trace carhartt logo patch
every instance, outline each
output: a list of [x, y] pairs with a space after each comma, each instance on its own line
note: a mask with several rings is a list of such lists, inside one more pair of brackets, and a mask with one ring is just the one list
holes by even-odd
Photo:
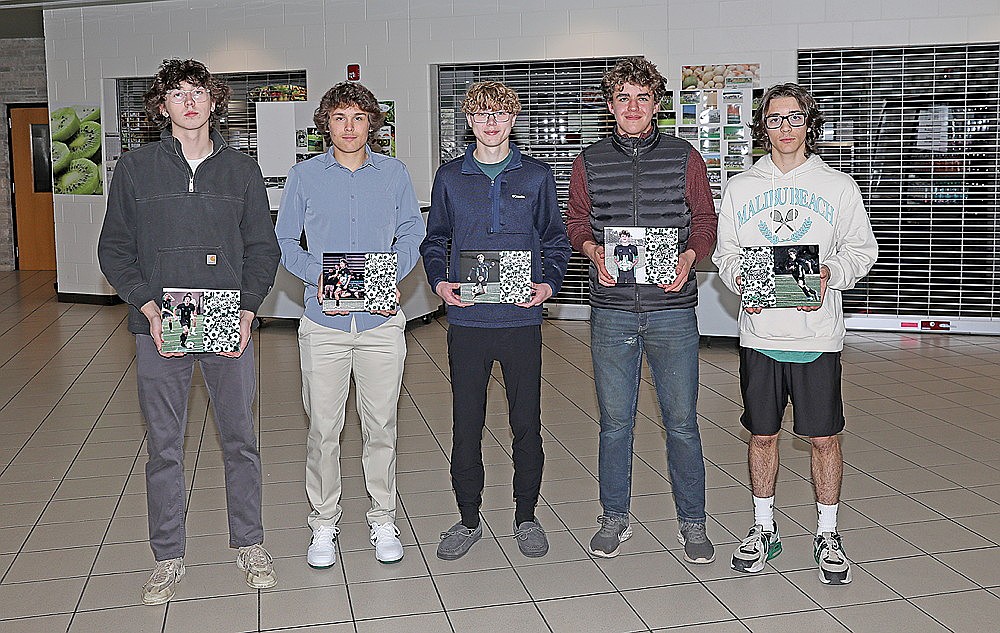
[[525, 195], [519, 194], [511, 194], [511, 197], [515, 199], [525, 199], [526, 197]]
[[206, 264], [212, 266], [216, 265], [217, 263], [217, 255], [215, 254], [208, 254], [206, 257]]

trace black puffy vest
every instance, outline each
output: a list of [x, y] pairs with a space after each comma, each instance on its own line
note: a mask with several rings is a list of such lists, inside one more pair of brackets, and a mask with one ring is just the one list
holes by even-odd
[[[685, 198], [686, 171], [691, 145], [673, 136], [661, 135], [654, 125], [653, 133], [644, 138], [628, 138], [615, 134], [584, 149], [583, 156], [591, 205], [590, 221], [597, 242], [603, 244], [605, 226], [674, 227], [679, 228], [679, 252], [685, 252], [690, 233], [691, 213]], [[589, 276], [591, 306], [640, 312], [694, 307], [697, 303], [697, 281], [693, 266], [685, 285], [677, 292], [666, 293], [655, 285], [640, 284], [605, 287], [599, 283], [595, 265], [591, 262]]]

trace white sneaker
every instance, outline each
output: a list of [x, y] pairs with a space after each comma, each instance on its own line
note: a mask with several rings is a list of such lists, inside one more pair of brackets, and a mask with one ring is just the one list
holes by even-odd
[[182, 558], [176, 558], [157, 562], [149, 578], [142, 588], [141, 598], [144, 605], [157, 605], [166, 603], [173, 597], [176, 584], [180, 582], [185, 573], [185, 569]]
[[336, 539], [339, 532], [339, 528], [334, 526], [321, 526], [313, 530], [312, 539], [307, 551], [307, 562], [309, 566], [318, 569], [326, 569], [331, 567], [335, 564], [336, 558]]
[[398, 537], [400, 530], [395, 526], [393, 522], [388, 522], [383, 524], [371, 524], [371, 534], [370, 539], [375, 548], [376, 554], [376, 558], [379, 562], [388, 564], [397, 562], [403, 558], [404, 552], [403, 547]]

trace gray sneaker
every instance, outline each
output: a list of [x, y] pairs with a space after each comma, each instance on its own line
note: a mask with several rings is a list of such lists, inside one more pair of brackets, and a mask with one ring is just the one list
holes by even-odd
[[181, 580], [185, 573], [185, 569], [182, 558], [176, 558], [156, 562], [153, 570], [149, 578], [142, 588], [141, 597], [142, 603], [146, 605], [158, 605], [166, 603], [173, 597], [175, 587]]
[[543, 557], [548, 551], [549, 547], [545, 532], [537, 519], [534, 521], [527, 521], [514, 526], [513, 536], [517, 542], [520, 551], [524, 556], [532, 558]]
[[273, 560], [262, 544], [255, 544], [250, 546], [240, 547], [237, 562], [239, 569], [245, 573], [245, 580], [248, 586], [255, 589], [264, 589], [273, 587], [278, 583], [273, 567]]
[[633, 532], [626, 517], [617, 517], [602, 515], [597, 520], [602, 526], [591, 540], [590, 545], [590, 553], [596, 556], [607, 558], [611, 558], [619, 555], [619, 545], [632, 536]]
[[701, 564], [707, 564], [715, 561], [715, 547], [707, 536], [704, 523], [691, 523], [682, 521], [679, 525], [678, 540], [684, 547], [684, 559], [690, 563]]
[[475, 529], [466, 528], [460, 521], [440, 535], [441, 539], [437, 549], [437, 557], [444, 560], [455, 560], [464, 556], [475, 543], [481, 539], [483, 530], [482, 520]]

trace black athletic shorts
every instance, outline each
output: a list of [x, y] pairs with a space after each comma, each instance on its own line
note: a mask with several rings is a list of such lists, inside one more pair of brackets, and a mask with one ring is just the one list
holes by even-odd
[[794, 410], [794, 433], [808, 437], [824, 437], [839, 434], [845, 427], [841, 389], [841, 352], [826, 352], [814, 361], [807, 363], [779, 362], [756, 350], [741, 347], [739, 352], [740, 364], [740, 381], [744, 407], [741, 423], [754, 435], [772, 435], [779, 432], [786, 405], [791, 400]]

